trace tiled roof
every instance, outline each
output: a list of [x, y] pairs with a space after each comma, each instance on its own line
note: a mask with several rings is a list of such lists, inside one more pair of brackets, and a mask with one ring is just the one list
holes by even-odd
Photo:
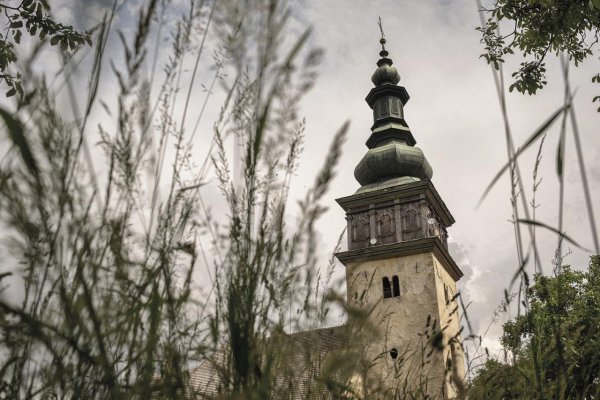
[[[294, 378], [295, 382], [293, 393], [287, 393], [288, 399], [303, 399], [306, 393], [310, 391], [314, 394], [315, 388], [313, 387], [320, 377], [328, 355], [344, 351], [349, 348], [348, 329], [346, 325], [306, 331], [287, 335], [284, 340], [291, 339], [290, 343], [285, 345], [290, 347], [289, 365], [294, 365]], [[217, 368], [224, 363], [225, 351], [221, 348], [196, 368], [190, 371], [190, 386], [195, 394], [213, 395], [218, 393], [220, 383]], [[276, 385], [282, 387], [287, 384], [285, 376], [279, 376], [276, 380]], [[330, 397], [323, 388], [315, 390], [321, 392], [316, 398], [326, 399]]]
[[313, 349], [325, 352], [347, 349], [349, 345], [348, 340], [348, 325], [340, 325], [342, 326], [331, 327], [306, 331], [295, 333], [289, 336], [293, 341], [299, 344], [308, 345]]

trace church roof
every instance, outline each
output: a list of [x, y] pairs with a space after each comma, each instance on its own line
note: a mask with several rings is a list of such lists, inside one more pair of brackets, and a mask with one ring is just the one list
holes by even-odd
[[348, 325], [341, 325], [339, 326], [331, 327], [299, 332], [290, 335], [290, 338], [299, 345], [309, 345], [311, 348], [325, 352], [330, 352], [340, 350], [347, 349], [349, 345], [348, 334]]
[[[337, 352], [341, 352], [349, 348], [349, 334], [347, 325], [337, 326], [306, 331], [285, 335], [290, 341], [290, 363], [299, 366], [294, 379], [299, 383], [299, 387], [293, 393], [289, 393], [291, 399], [303, 399], [305, 390], [314, 390], [314, 381], [319, 379], [326, 356]], [[194, 392], [205, 395], [214, 395], [218, 393], [220, 382], [217, 368], [225, 363], [225, 350], [221, 348], [190, 372], [189, 383]], [[323, 398], [329, 398], [327, 393], [322, 393]], [[308, 357], [311, 362], [301, 362]]]

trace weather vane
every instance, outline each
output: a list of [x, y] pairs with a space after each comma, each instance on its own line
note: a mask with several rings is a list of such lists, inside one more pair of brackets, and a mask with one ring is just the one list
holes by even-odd
[[385, 48], [386, 38], [385, 40], [385, 35], [383, 30], [381, 17], [379, 17], [378, 24], [381, 33], [381, 37], [380, 42], [382, 46], [382, 52], [381, 50], [380, 55], [381, 57], [385, 57], [389, 54], [388, 53]]

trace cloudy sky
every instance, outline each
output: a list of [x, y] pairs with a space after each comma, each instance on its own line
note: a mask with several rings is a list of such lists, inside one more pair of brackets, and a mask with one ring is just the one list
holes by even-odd
[[[319, 224], [324, 255], [330, 253], [345, 225], [343, 210], [335, 203], [335, 198], [351, 195], [359, 186], [353, 176], [354, 167], [366, 152], [365, 142], [370, 133], [372, 114], [364, 99], [372, 86], [370, 78], [375, 68], [379, 50], [378, 16], [382, 17], [389, 52], [411, 97], [405, 109], [405, 117], [417, 141], [433, 168], [433, 182], [457, 221], [449, 230], [452, 255], [466, 274], [458, 284], [469, 307], [469, 313], [476, 334], [484, 334], [517, 266], [517, 262], [510, 204], [510, 186], [507, 178], [501, 180], [480, 207], [476, 207], [479, 198], [494, 175], [506, 161], [506, 148], [502, 118], [491, 71], [479, 56], [482, 52], [478, 31], [479, 18], [475, 0], [402, 1], [398, 0], [302, 0], [293, 4], [295, 26], [314, 28], [309, 45], [324, 48], [325, 54], [316, 86], [304, 99], [302, 113], [306, 118], [306, 140], [298, 174], [292, 184], [292, 196], [300, 198], [311, 184], [326, 153], [326, 144], [344, 121], [351, 120], [349, 135], [335, 179], [326, 201], [331, 207]], [[598, 58], [592, 58], [578, 68], [571, 71], [571, 85], [577, 89], [575, 104], [593, 200], [600, 199], [600, 114], [590, 101], [600, 90], [591, 84], [591, 76], [600, 70]], [[548, 64], [548, 86], [534, 97], [512, 93], [507, 95], [510, 124], [515, 141], [519, 145], [553, 112], [562, 104], [563, 90], [559, 63], [553, 57]], [[566, 165], [565, 226], [567, 234], [589, 249], [593, 248], [571, 133], [567, 137]], [[548, 134], [540, 167], [541, 183], [537, 196], [539, 220], [557, 227], [558, 182], [554, 166], [559, 128], [555, 127]], [[58, 17], [84, 24], [97, 21], [111, 1], [77, 2], [64, 0], [56, 3], [55, 12]], [[538, 230], [539, 250], [544, 271], [550, 274], [557, 238], [552, 234]], [[521, 165], [527, 199], [531, 200], [532, 174], [537, 147], [524, 154]], [[579, 267], [587, 265], [588, 253], [571, 246], [564, 247], [572, 250], [564, 262]], [[500, 324], [494, 324], [489, 331], [485, 343], [496, 350]], [[120, 16], [121, 28], [127, 30], [135, 2], [130, 3]], [[200, 85], [210, 83], [208, 75], [199, 79], [197, 102], [201, 99]], [[520, 59], [507, 62], [507, 77], [514, 70]], [[210, 142], [210, 136], [200, 136], [197, 143], [201, 148]], [[596, 219], [600, 221], [600, 203], [595, 202]], [[337, 274], [342, 277], [344, 272], [340, 264]], [[105, 93], [110, 91], [111, 83], [106, 83]], [[214, 114], [220, 105], [216, 103], [212, 109]], [[511, 317], [510, 312], [500, 320]]]
[[[499, 182], [482, 205], [477, 209], [477, 202], [490, 181], [507, 159], [503, 124], [491, 70], [479, 56], [483, 52], [476, 29], [479, 23], [476, 1], [472, 0], [437, 1], [329, 1], [307, 1], [302, 20], [314, 26], [314, 44], [326, 48], [326, 59], [317, 85], [307, 98], [305, 110], [307, 121], [307, 142], [305, 158], [321, 154], [323, 136], [334, 132], [344, 119], [351, 119], [349, 139], [345, 146], [339, 172], [331, 192], [332, 208], [322, 223], [326, 243], [334, 243], [339, 232], [328, 227], [343, 227], [345, 215], [332, 199], [350, 194], [359, 187], [353, 177], [353, 169], [368, 149], [364, 144], [369, 135], [373, 116], [364, 98], [372, 86], [370, 78], [378, 58], [378, 16], [382, 17], [389, 52], [411, 97], [405, 109], [405, 117], [417, 141], [433, 168], [433, 182], [455, 218], [456, 224], [449, 229], [453, 256], [466, 274], [458, 283], [465, 298], [470, 302], [469, 314], [479, 335], [485, 331], [517, 267], [517, 260], [510, 205], [510, 184], [507, 177]], [[575, 104], [597, 221], [600, 217], [600, 115], [590, 101], [600, 90], [591, 84], [591, 78], [600, 68], [597, 57], [571, 71], [571, 86], [577, 89]], [[509, 119], [515, 142], [519, 145], [562, 104], [563, 90], [559, 60], [550, 58], [548, 65], [548, 86], [534, 97], [513, 93], [507, 95]], [[569, 130], [567, 141], [565, 202], [566, 206], [565, 225], [566, 233], [589, 249], [593, 247], [572, 136]], [[552, 226], [558, 226], [558, 182], [555, 165], [559, 123], [546, 138], [540, 170], [542, 181], [537, 196], [539, 220]], [[539, 251], [544, 271], [550, 274], [557, 241], [556, 236], [538, 230]], [[524, 154], [521, 166], [527, 199], [531, 200], [532, 175], [537, 146]], [[573, 251], [564, 262], [579, 267], [587, 265], [588, 253], [571, 246], [564, 246]], [[488, 345], [495, 347], [500, 325], [490, 328]], [[508, 61], [506, 77], [510, 75], [521, 60]], [[308, 166], [301, 174], [315, 174]]]

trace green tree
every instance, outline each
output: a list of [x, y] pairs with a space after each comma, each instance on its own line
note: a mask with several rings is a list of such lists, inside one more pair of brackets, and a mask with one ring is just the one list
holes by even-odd
[[600, 256], [592, 256], [588, 271], [576, 271], [567, 266], [551, 277], [539, 275], [535, 276], [535, 282], [528, 292], [530, 303], [528, 312], [504, 324], [501, 341], [511, 362], [505, 363], [494, 360], [488, 360], [473, 381], [472, 392], [473, 398], [576, 398], [597, 399], [600, 395], [600, 293]]
[[[524, 59], [518, 70], [511, 75], [515, 79], [509, 88], [510, 92], [515, 89], [521, 93], [534, 94], [547, 83], [545, 75], [545, 60], [549, 54], [564, 52], [576, 66], [589, 56], [593, 55], [599, 41], [600, 19], [600, 0], [495, 0], [490, 8], [482, 8], [488, 17], [484, 26], [477, 28], [482, 34], [482, 42], [485, 47], [485, 53], [481, 56], [498, 70], [506, 55], [518, 52]], [[504, 35], [499, 32], [498, 27], [504, 21], [512, 26], [512, 31]], [[592, 82], [600, 83], [600, 73], [592, 77]], [[596, 96], [592, 101], [600, 101], [600, 96]]]
[[15, 2], [3, 0], [0, 4], [2, 30], [0, 30], [0, 83], [7, 85], [9, 89], [5, 95], [9, 97], [19, 93], [22, 97], [21, 73], [11, 73], [8, 68], [17, 61], [16, 46], [20, 44], [24, 31], [33, 37], [38, 36], [41, 41], [48, 38], [52, 46], [59, 45], [63, 51], [73, 51], [85, 43], [91, 45], [91, 37], [89, 32], [79, 32], [68, 26], [54, 20], [50, 14], [50, 6], [47, 0], [25, 0]]

